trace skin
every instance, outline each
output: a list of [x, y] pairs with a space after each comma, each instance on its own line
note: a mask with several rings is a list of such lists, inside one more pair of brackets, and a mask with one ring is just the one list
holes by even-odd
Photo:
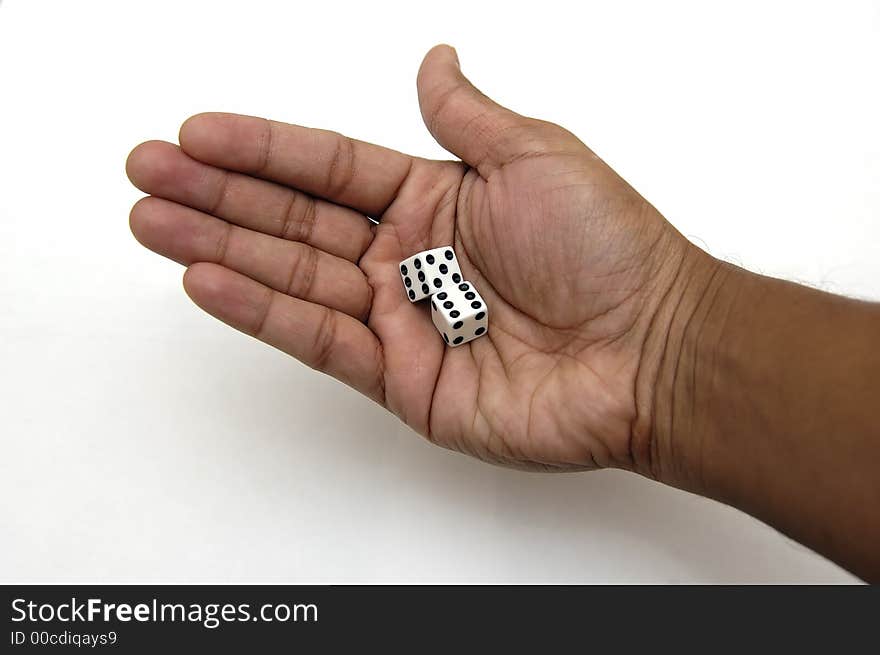
[[[710, 257], [686, 240], [657, 211], [571, 133], [554, 124], [518, 115], [486, 98], [462, 75], [454, 49], [439, 45], [427, 53], [416, 80], [423, 120], [435, 139], [462, 161], [429, 161], [324, 131], [231, 114], [199, 114], [182, 124], [178, 145], [153, 141], [139, 145], [128, 158], [127, 172], [134, 185], [149, 195], [133, 206], [131, 231], [143, 245], [186, 266], [184, 289], [204, 311], [340, 380], [383, 405], [432, 442], [497, 464], [547, 472], [619, 467], [742, 507], [870, 578], [880, 574], [878, 561], [880, 485], [870, 458], [880, 456], [877, 433], [865, 414], [880, 367], [871, 339], [880, 325], [877, 307], [757, 276]], [[465, 279], [475, 283], [490, 310], [488, 335], [456, 348], [446, 348], [431, 323], [427, 303], [410, 304], [400, 281], [398, 262], [418, 251], [453, 243]], [[834, 508], [858, 498], [860, 510], [843, 514]], [[820, 479], [823, 496], [799, 493]], [[791, 319], [802, 328], [792, 339]], [[823, 379], [839, 385], [828, 394]]]

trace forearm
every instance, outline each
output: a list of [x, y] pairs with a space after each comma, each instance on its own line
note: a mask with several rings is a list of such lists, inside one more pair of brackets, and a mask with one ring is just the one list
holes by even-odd
[[669, 310], [668, 339], [659, 365], [654, 400], [653, 438], [673, 482], [747, 511], [868, 579], [880, 579], [880, 429], [877, 422], [880, 397], [880, 306], [828, 294], [791, 283], [757, 275], [700, 254], [686, 285], [680, 280], [677, 306]]

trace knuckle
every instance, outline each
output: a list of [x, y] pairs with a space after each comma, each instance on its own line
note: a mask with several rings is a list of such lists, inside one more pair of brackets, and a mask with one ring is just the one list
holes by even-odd
[[338, 197], [343, 195], [350, 185], [355, 175], [355, 148], [351, 139], [335, 132], [330, 132], [331, 137], [334, 141], [333, 152], [329, 165], [325, 185], [328, 197]]
[[374, 290], [372, 286], [365, 277], [365, 283], [366, 289], [363, 295], [364, 300], [363, 302], [363, 306], [356, 315], [359, 317], [362, 323], [368, 324], [370, 319], [374, 295]]
[[225, 200], [229, 189], [231, 173], [227, 171], [223, 171], [214, 196], [210, 203], [208, 214], [217, 215]]
[[256, 163], [252, 172], [257, 175], [266, 171], [270, 166], [272, 159], [272, 150], [275, 129], [272, 121], [266, 119], [264, 128], [259, 140]]
[[287, 295], [309, 300], [311, 296], [318, 265], [318, 252], [313, 248], [301, 243], [301, 247], [296, 250], [290, 269], [290, 274], [286, 288]]
[[292, 192], [291, 199], [287, 206], [281, 221], [280, 237], [288, 240], [308, 243], [311, 239], [317, 219], [317, 204], [314, 198], [306, 194]]
[[229, 248], [229, 244], [232, 237], [233, 230], [233, 226], [227, 223], [224, 223], [224, 228], [222, 229], [215, 247], [215, 254], [214, 261], [220, 265], [224, 265]]
[[324, 306], [321, 319], [316, 329], [314, 341], [312, 347], [313, 356], [311, 366], [316, 369], [322, 371], [326, 370], [330, 361], [333, 351], [336, 336], [337, 324], [336, 312]]
[[462, 85], [458, 84], [453, 84], [443, 89], [437, 91], [437, 96], [430, 104], [430, 108], [426, 117], [426, 122], [429, 132], [436, 135], [438, 127], [443, 120], [443, 116], [452, 108], [452, 104], [463, 89]]
[[272, 305], [276, 294], [267, 289], [264, 299], [260, 305], [260, 309], [257, 313], [256, 323], [251, 329], [251, 333], [256, 339], [264, 340], [266, 327], [269, 323], [269, 318], [272, 311]]

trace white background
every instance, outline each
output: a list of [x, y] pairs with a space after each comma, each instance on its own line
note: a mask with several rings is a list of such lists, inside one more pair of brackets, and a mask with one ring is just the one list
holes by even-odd
[[430, 446], [368, 400], [203, 314], [182, 293], [179, 267], [141, 248], [127, 230], [128, 209], [140, 195], [127, 183], [122, 166], [130, 148], [148, 138], [176, 139], [178, 124], [191, 113], [208, 110], [237, 111], [338, 130], [416, 154], [445, 157], [422, 126], [416, 100], [414, 77], [424, 51], [441, 40], [457, 46], [464, 70], [486, 93], [522, 112], [553, 120], [573, 130], [646, 196], [681, 230], [709, 251], [759, 271], [862, 297], [880, 299], [880, 94], [880, 10], [875, 2], [718, 3], [454, 2], [125, 2], [6, 0], [0, 4], [0, 559], [2, 581], [181, 582], [849, 582], [851, 575], [735, 510], [619, 472], [541, 476], [498, 469]]

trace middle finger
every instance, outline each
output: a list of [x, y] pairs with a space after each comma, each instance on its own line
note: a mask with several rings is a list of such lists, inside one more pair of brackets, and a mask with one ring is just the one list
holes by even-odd
[[349, 208], [340, 206], [275, 183], [201, 163], [189, 157], [177, 146], [166, 142], [152, 141], [139, 145], [129, 156], [127, 170], [133, 184], [146, 193], [185, 205], [246, 228], [289, 240], [301, 242], [356, 263], [373, 239], [369, 221], [362, 215]]
[[247, 276], [282, 293], [340, 311], [360, 320], [368, 318], [372, 300], [372, 290], [364, 274], [355, 264], [303, 243], [288, 241], [234, 225], [189, 207], [156, 197], [147, 197], [136, 203], [131, 212], [131, 230], [142, 244], [160, 254], [188, 266], [197, 262], [216, 263]]

